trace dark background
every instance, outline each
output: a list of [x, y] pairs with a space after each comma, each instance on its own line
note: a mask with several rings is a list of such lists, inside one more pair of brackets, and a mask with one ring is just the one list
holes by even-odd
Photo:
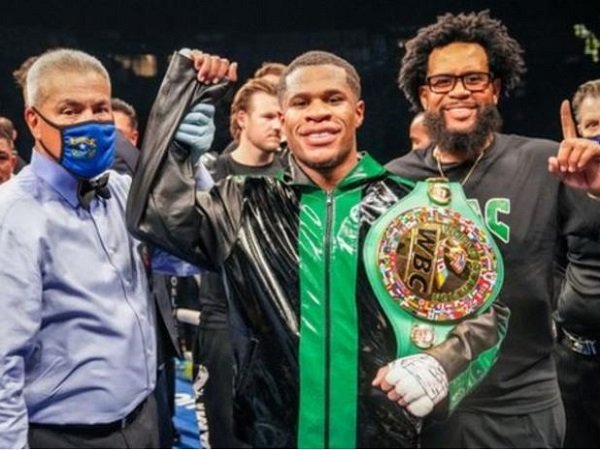
[[[600, 37], [600, 8], [597, 1], [531, 1], [435, 1], [431, 0], [361, 1], [236, 1], [230, 0], [198, 1], [113, 1], [52, 1], [2, 0], [0, 4], [0, 114], [14, 119], [21, 135], [17, 143], [23, 155], [28, 159], [32, 143], [22, 118], [23, 114], [22, 98], [11, 74], [26, 58], [56, 46], [82, 49], [98, 57], [111, 73], [114, 94], [133, 104], [138, 111], [142, 127], [167, 64], [168, 54], [181, 47], [191, 47], [217, 53], [239, 62], [240, 80], [246, 79], [264, 60], [288, 62], [303, 51], [317, 48], [332, 51], [346, 58], [357, 67], [363, 81], [363, 94], [367, 107], [366, 121], [359, 134], [359, 147], [368, 150], [383, 162], [406, 152], [408, 147], [407, 128], [412, 114], [395, 81], [403, 51], [401, 42], [414, 35], [418, 28], [432, 22], [441, 13], [490, 9], [493, 16], [502, 20], [524, 49], [528, 69], [524, 87], [501, 102], [505, 131], [560, 140], [559, 105], [562, 98], [570, 98], [580, 82], [600, 77], [600, 64], [584, 53], [585, 42], [574, 34], [574, 24], [581, 23]], [[155, 54], [158, 64], [157, 76], [142, 78], [119, 62], [120, 56], [131, 57], [143, 54]], [[220, 150], [228, 141], [224, 109], [214, 147]]]

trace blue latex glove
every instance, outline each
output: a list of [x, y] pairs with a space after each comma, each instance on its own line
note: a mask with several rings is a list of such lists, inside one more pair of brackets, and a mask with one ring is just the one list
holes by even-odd
[[186, 114], [179, 126], [175, 134], [175, 139], [178, 143], [182, 144], [191, 151], [192, 160], [195, 165], [202, 154], [209, 150], [214, 138], [215, 130], [214, 119], [215, 107], [209, 104], [199, 103], [193, 107], [191, 111]]

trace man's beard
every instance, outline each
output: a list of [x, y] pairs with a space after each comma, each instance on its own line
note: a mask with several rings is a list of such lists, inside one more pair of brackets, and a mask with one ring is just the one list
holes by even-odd
[[453, 155], [466, 157], [467, 160], [474, 160], [484, 148], [487, 143], [492, 133], [499, 131], [502, 125], [502, 120], [499, 111], [495, 105], [488, 105], [482, 107], [478, 110], [474, 126], [467, 130], [459, 131], [454, 131], [448, 130], [444, 117], [440, 112], [425, 112], [424, 123], [427, 130], [432, 141], [443, 151]]

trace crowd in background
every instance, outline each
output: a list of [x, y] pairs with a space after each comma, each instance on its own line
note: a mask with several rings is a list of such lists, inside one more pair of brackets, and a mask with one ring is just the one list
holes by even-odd
[[[29, 169], [17, 150], [18, 135], [10, 118], [0, 117], [0, 240], [3, 256], [0, 284], [6, 284], [4, 309], [23, 311], [23, 317], [4, 328], [0, 379], [0, 447], [38, 446], [173, 447], [178, 437], [173, 423], [175, 358], [192, 357], [199, 439], [203, 447], [238, 448], [248, 444], [235, 418], [240, 413], [233, 401], [241, 364], [232, 346], [236, 329], [228, 310], [231, 278], [225, 281], [220, 267], [201, 273], [178, 259], [161, 264], [161, 249], [151, 243], [142, 244], [125, 232], [126, 196], [139, 159], [139, 122], [134, 106], [112, 95], [109, 76], [100, 64], [71, 54], [62, 58], [51, 50], [26, 61], [14, 74], [23, 92], [25, 116], [36, 146]], [[522, 51], [503, 25], [485, 13], [442, 16], [407, 42], [398, 82], [417, 113], [410, 129], [397, 131], [409, 135], [414, 153], [387, 162], [387, 171], [415, 181], [439, 175], [460, 182], [500, 246], [507, 268], [501, 301], [512, 311], [499, 361], [479, 387], [464, 400], [447, 421], [425, 419], [420, 438], [426, 448], [483, 447], [594, 447], [600, 442], [600, 403], [597, 374], [600, 351], [600, 245], [597, 241], [600, 209], [591, 174], [572, 182], [590, 157], [574, 168], [568, 164], [590, 151], [585, 141], [600, 145], [600, 79], [573, 86], [573, 99], [562, 106], [563, 136], [520, 137], [503, 128], [497, 106], [502, 95], [518, 87], [525, 68]], [[214, 105], [199, 103], [175, 125], [174, 142], [188, 149], [202, 148], [198, 158], [209, 175], [195, 177], [209, 184], [236, 176], [277, 178], [296, 169], [299, 137], [285, 124], [294, 105], [281, 104], [297, 66], [268, 62], [236, 87], [232, 102], [215, 106], [229, 112], [230, 145], [209, 153]], [[101, 142], [114, 133], [115, 158], [87, 173], [74, 162], [66, 172], [77, 173], [77, 186], [51, 164], [68, 164], [66, 138], [80, 139], [83, 126]], [[80, 307], [86, 311], [81, 325], [69, 325], [69, 338], [57, 345], [38, 339]], [[71, 382], [69, 395], [80, 390], [110, 391], [62, 405], [61, 379], [87, 365], [92, 368]], [[116, 382], [109, 376], [128, 356], [117, 352], [136, 352], [132, 359], [150, 355], [154, 361], [123, 368]], [[224, 79], [232, 81], [230, 61], [222, 68], [196, 65], [214, 76], [215, 87]], [[93, 340], [75, 342], [83, 328], [87, 336], [112, 334], [97, 357]], [[97, 177], [110, 168], [118, 185], [103, 196]], [[119, 313], [128, 316], [115, 327], [93, 328], [97, 308], [102, 322]], [[89, 234], [65, 244], [81, 229], [72, 224], [83, 217], [95, 224]], [[266, 427], [260, 444], [290, 443]], [[102, 303], [110, 296], [131, 304], [130, 312]], [[34, 209], [54, 208], [61, 207], [53, 222]], [[61, 362], [70, 351], [82, 359], [71, 368]], [[392, 401], [402, 402], [381, 379], [378, 385]], [[123, 390], [104, 387], [131, 382], [131, 377], [144, 381]], [[20, 303], [26, 295], [44, 304], [34, 308]], [[113, 398], [118, 407], [104, 404], [96, 410], [91, 403]], [[147, 129], [145, 139], [152, 140], [165, 129]], [[62, 203], [87, 205], [73, 213]], [[117, 202], [115, 211], [92, 202]], [[109, 369], [98, 369], [91, 360], [104, 360]], [[112, 433], [122, 433], [122, 440], [102, 440]], [[558, 151], [576, 155], [566, 162]], [[89, 298], [91, 302], [82, 307], [75, 300]], [[442, 400], [430, 395], [432, 408]], [[198, 84], [213, 85], [199, 75]], [[573, 186], [589, 192], [573, 194]], [[93, 179], [91, 188], [79, 181]], [[79, 406], [82, 412], [64, 410]]]

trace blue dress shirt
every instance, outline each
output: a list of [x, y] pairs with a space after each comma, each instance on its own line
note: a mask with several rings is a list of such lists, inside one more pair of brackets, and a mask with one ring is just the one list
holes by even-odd
[[[130, 183], [129, 177], [111, 173], [109, 180], [110, 199], [93, 198], [89, 211], [80, 206], [76, 194], [76, 180], [59, 165], [33, 151], [32, 163], [0, 189], [0, 448], [21, 447], [27, 444], [28, 422], [47, 424], [82, 424], [109, 423], [123, 418], [153, 391], [156, 371], [156, 344], [153, 312], [138, 242], [128, 234], [125, 222], [126, 199]], [[186, 275], [192, 272], [188, 267], [161, 270]]]

